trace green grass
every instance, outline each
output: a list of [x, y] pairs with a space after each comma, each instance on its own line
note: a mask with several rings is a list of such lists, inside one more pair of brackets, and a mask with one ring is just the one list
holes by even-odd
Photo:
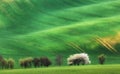
[[119, 68], [120, 70], [120, 65], [118, 64], [114, 64], [112, 65], [93, 65], [79, 66], [71, 66], [67, 67], [69, 66], [61, 67], [56, 67], [42, 68], [38, 68], [34, 69], [36, 68], [32, 69], [21, 69], [7, 70], [0, 71], [1, 74], [41, 74], [39, 73], [44, 74], [57, 74], [55, 73], [60, 74], [119, 74], [120, 73]]
[[[7, 58], [11, 57], [15, 59], [17, 63], [15, 64], [17, 64], [16, 68], [20, 68], [18, 66], [18, 59], [31, 56], [31, 57], [48, 56], [54, 63], [55, 56], [59, 54], [63, 55], [64, 61], [64, 65], [66, 65], [66, 58], [71, 54], [83, 52], [79, 49], [83, 49], [86, 53], [88, 53], [90, 57], [93, 62], [92, 64], [97, 64], [97, 56], [102, 53], [106, 54], [108, 56], [107, 59], [108, 61], [105, 63], [110, 64], [117, 63], [117, 65], [120, 61], [118, 56], [120, 52], [116, 53], [113, 53], [103, 46], [99, 44], [95, 41], [97, 37], [102, 37], [100, 38], [109, 37], [113, 37], [117, 35], [120, 31], [120, 12], [120, 0], [1, 0], [0, 3], [0, 54]], [[114, 48], [116, 48], [116, 50], [120, 51], [119, 47], [120, 43], [120, 38], [118, 38], [118, 45]], [[79, 48], [74, 48], [76, 47], [70, 45], [71, 42], [77, 45], [78, 47]], [[112, 59], [116, 59], [113, 62]]]

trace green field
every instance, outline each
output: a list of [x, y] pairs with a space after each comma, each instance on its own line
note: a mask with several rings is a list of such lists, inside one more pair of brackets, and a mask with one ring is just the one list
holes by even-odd
[[[85, 72], [83, 69], [88, 67], [88, 69], [88, 73], [89, 72], [92, 74], [92, 69], [89, 68], [90, 67], [92, 67], [92, 66], [78, 67], [70, 67], [68, 71], [66, 71], [67, 67], [66, 67], [62, 69], [62, 67], [56, 69], [54, 68], [55, 64], [55, 58], [58, 54], [63, 56], [63, 66], [66, 66], [67, 64], [66, 60], [69, 55], [77, 53], [85, 52], [89, 54], [91, 62], [93, 62], [90, 64], [94, 65], [98, 64], [98, 55], [103, 54], [107, 55], [106, 56], [106, 64], [120, 64], [120, 31], [120, 0], [0, 0], [0, 55], [1, 55], [6, 58], [11, 58], [15, 59], [16, 63], [15, 64], [15, 68], [20, 68], [18, 61], [20, 58], [31, 57], [36, 57], [47, 56], [53, 63], [52, 68], [48, 69], [48, 73], [46, 74], [49, 74], [49, 69], [51, 73], [52, 74], [52, 69], [55, 70], [54, 74], [58, 69], [63, 70], [68, 73], [69, 70], [77, 72], [81, 71]], [[105, 67], [106, 74], [118, 74], [118, 70], [120, 66], [115, 65], [110, 66], [106, 65], [104, 66], [100, 66], [100, 68], [96, 68], [98, 67], [93, 65], [93, 69], [98, 69], [97, 73], [102, 74], [104, 72], [103, 68], [101, 73], [99, 71], [102, 67]], [[17, 74], [16, 72], [20, 71], [26, 74], [28, 74], [24, 72], [31, 71], [31, 69], [27, 69], [27, 71], [25, 70], [11, 70], [6, 71], [6, 73], [13, 72]], [[46, 73], [47, 68], [43, 68], [41, 69], [40, 70], [41, 72]], [[33, 69], [33, 73], [37, 71], [38, 73], [39, 69]], [[112, 66], [117, 70], [111, 72], [112, 67]], [[72, 72], [68, 74], [74, 74], [74, 72]], [[81, 70], [75, 71], [78, 69], [77, 68]], [[57, 73], [61, 72], [63, 71], [60, 71]]]
[[81, 66], [73, 66], [67, 67], [69, 66], [61, 67], [56, 67], [42, 68], [37, 68], [35, 69], [36, 68], [30, 69], [21, 69], [7, 70], [0, 71], [1, 74], [57, 74], [55, 73], [60, 74], [120, 74], [120, 70], [119, 72], [120, 68], [120, 65], [118, 64], [114, 64], [116, 65], [102, 65], [104, 66], [99, 65], [95, 65]]

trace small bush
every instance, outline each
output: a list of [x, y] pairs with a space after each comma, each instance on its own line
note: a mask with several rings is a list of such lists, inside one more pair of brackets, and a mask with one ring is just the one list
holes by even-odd
[[8, 61], [8, 67], [9, 69], [13, 69], [14, 68], [15, 60], [11, 58], [9, 58]]
[[40, 58], [34, 58], [33, 60], [33, 64], [35, 68], [38, 67], [40, 67]]
[[56, 64], [56, 65], [61, 66], [62, 64], [62, 56], [61, 55], [57, 55], [55, 60]]
[[32, 63], [33, 59], [32, 57], [28, 57], [28, 58], [19, 59], [19, 63], [22, 68], [31, 68], [32, 67]]
[[106, 59], [105, 55], [103, 54], [102, 54], [98, 56], [99, 64], [104, 64]]
[[19, 59], [19, 63], [22, 68], [24, 68], [24, 59]]
[[7, 69], [8, 67], [8, 63], [7, 59], [2, 59], [1, 61], [1, 65], [2, 69]]
[[46, 57], [41, 57], [40, 60], [41, 66], [46, 66], [47, 67], [51, 65], [53, 63]]

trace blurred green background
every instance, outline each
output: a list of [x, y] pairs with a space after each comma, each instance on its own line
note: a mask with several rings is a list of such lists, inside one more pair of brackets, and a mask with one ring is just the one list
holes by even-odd
[[64, 65], [68, 65], [66, 63], [66, 58], [71, 54], [84, 52], [88, 53], [92, 62], [92, 64], [96, 64], [98, 63], [97, 58], [99, 54], [105, 54], [107, 57], [107, 64], [120, 63], [119, 57], [120, 51], [120, 0], [0, 0], [0, 54], [5, 57], [8, 58], [10, 57], [16, 59], [16, 63], [19, 58], [30, 57], [35, 57], [46, 56], [48, 57], [54, 62], [55, 57], [58, 55], [62, 55], [64, 60]]

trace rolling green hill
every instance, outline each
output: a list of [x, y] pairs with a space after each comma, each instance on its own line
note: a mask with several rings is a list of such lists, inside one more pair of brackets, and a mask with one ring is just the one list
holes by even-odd
[[[68, 56], [68, 55], [76, 53], [83, 52], [89, 53], [92, 60], [96, 60], [96, 59], [99, 54], [103, 53], [107, 55], [109, 55], [108, 60], [109, 60], [113, 59], [117, 61], [108, 61], [108, 63], [119, 63], [120, 61], [118, 60], [120, 51], [120, 20], [120, 0], [1, 0], [0, 3], [0, 54], [8, 58], [8, 57], [12, 57], [18, 59], [22, 57], [33, 56], [33, 57], [38, 56], [48, 56], [52, 59], [54, 59], [56, 55], [63, 55], [65, 61]], [[95, 64], [98, 62], [96, 61], [92, 63]]]

